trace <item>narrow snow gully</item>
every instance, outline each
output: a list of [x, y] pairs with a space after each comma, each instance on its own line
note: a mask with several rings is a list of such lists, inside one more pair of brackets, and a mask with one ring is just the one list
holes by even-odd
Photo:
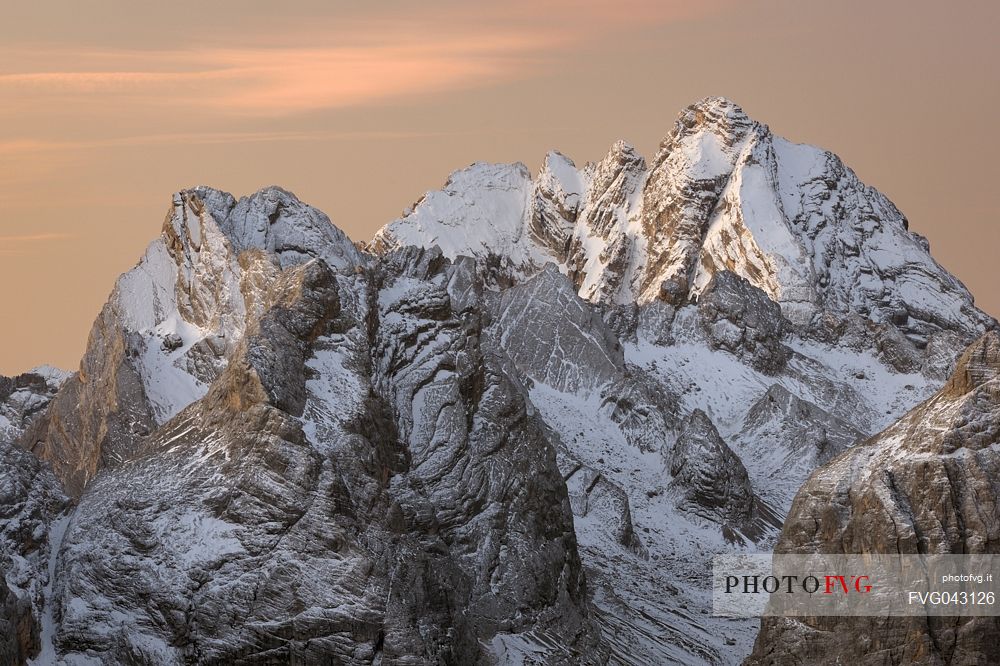
[[51, 666], [57, 662], [57, 655], [54, 642], [56, 630], [53, 610], [54, 602], [54, 587], [57, 561], [63, 539], [72, 517], [72, 510], [53, 521], [50, 530], [48, 568], [48, 580], [43, 590], [44, 600], [44, 608], [41, 620], [41, 634], [40, 638], [41, 648], [39, 654], [28, 662], [30, 666]]

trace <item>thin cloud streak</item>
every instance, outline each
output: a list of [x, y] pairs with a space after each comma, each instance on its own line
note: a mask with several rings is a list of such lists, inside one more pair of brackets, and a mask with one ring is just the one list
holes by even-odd
[[0, 235], [0, 256], [21, 256], [31, 254], [49, 246], [54, 242], [72, 239], [76, 236], [72, 234], [49, 232], [45, 233], [10, 235]]
[[[531, 54], [539, 45], [537, 40], [510, 36], [498, 38], [436, 40], [432, 44], [420, 43], [388, 46], [276, 49], [235, 49], [208, 51], [199, 54], [163, 52], [151, 54], [124, 52], [113, 55], [112, 62], [134, 62], [146, 68], [138, 71], [71, 71], [19, 73], [0, 75], [0, 96], [59, 98], [108, 103], [110, 98], [121, 98], [130, 103], [176, 106], [213, 111], [221, 115], [282, 116], [314, 110], [352, 106], [385, 99], [440, 92], [494, 83], [512, 78], [528, 64], [539, 64]], [[186, 65], [194, 56], [201, 67], [190, 71], [154, 71]]]
[[295, 132], [222, 132], [153, 134], [78, 141], [46, 140], [26, 139], [0, 142], [0, 156], [21, 156], [30, 154], [51, 153], [121, 147], [145, 147], [167, 145], [214, 145], [244, 143], [354, 140], [383, 140], [421, 138], [455, 133], [409, 132], [401, 131], [347, 131], [343, 132], [318, 130]]
[[[123, 148], [186, 145], [217, 145], [250, 143], [341, 141], [377, 141], [482, 135], [485, 130], [419, 132], [415, 131], [336, 131], [314, 130], [309, 131], [172, 133], [116, 137], [83, 141], [26, 139], [0, 142], [0, 158], [48, 154], [68, 154], [76, 151], [97, 150], [109, 148]], [[551, 135], [568, 130], [564, 127], [540, 126], [529, 130], [488, 130], [492, 134], [503, 134], [531, 132]]]
[[36, 234], [6, 235], [0, 236], [0, 243], [29, 243], [70, 239], [76, 237], [72, 234], [60, 233], [38, 233]]
[[[692, 9], [690, 3], [624, 0], [612, 9], [604, 2], [559, 0], [541, 7], [523, 0], [515, 0], [505, 5], [472, 11], [467, 6], [439, 7], [439, 12], [417, 11], [368, 18], [359, 26], [356, 21], [339, 24], [337, 29], [295, 31], [297, 45], [271, 44], [265, 48], [234, 45], [212, 49], [181, 47], [171, 50], [100, 50], [46, 49], [41, 63], [37, 47], [0, 49], [0, 62], [8, 63], [0, 77], [0, 100], [12, 102], [67, 100], [80, 103], [183, 107], [201, 114], [208, 112], [223, 116], [278, 117], [491, 85], [539, 74], [561, 51], [611, 29], [690, 18], [694, 14], [709, 12], [716, 2], [703, 3]], [[246, 35], [258, 45], [273, 37], [266, 31], [260, 35]], [[131, 63], [125, 72], [120, 64]]]

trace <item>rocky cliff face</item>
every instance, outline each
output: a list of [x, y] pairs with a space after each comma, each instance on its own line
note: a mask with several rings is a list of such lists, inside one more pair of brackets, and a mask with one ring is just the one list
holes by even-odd
[[645, 303], [660, 300], [677, 306], [698, 298], [718, 272], [731, 271], [765, 293], [794, 323], [805, 324], [821, 313], [854, 314], [876, 323], [890, 322], [920, 349], [940, 331], [960, 331], [968, 342], [993, 321], [975, 309], [965, 288], [931, 259], [925, 239], [909, 231], [907, 220], [885, 196], [864, 184], [833, 153], [781, 139], [726, 98], [708, 98], [684, 110], [649, 165], [629, 146], [619, 141], [602, 161], [579, 169], [563, 155], [551, 152], [534, 183], [523, 165], [474, 165], [452, 175], [444, 191], [429, 193], [405, 216], [386, 226], [375, 238], [376, 250], [404, 245], [440, 246], [447, 257], [466, 255], [488, 259], [514, 276], [533, 272], [551, 260], [572, 278], [582, 298], [603, 303]]
[[[245, 320], [226, 338], [232, 346], [217, 377], [179, 413], [133, 445], [130, 459], [109, 466], [85, 488], [62, 543], [54, 605], [60, 628], [53, 642], [61, 655], [143, 663], [327, 663], [483, 663], [495, 652], [527, 651], [551, 664], [601, 660], [602, 652], [587, 601], [567, 494], [546, 429], [526, 404], [525, 393], [504, 360], [478, 342], [485, 334], [476, 273], [431, 251], [401, 251], [370, 271], [342, 270], [297, 251], [298, 264], [270, 248], [240, 252], [237, 264], [260, 274]], [[184, 195], [195, 210], [205, 205], [193, 191]]]
[[79, 372], [66, 380], [0, 380], [0, 407], [8, 443], [0, 508], [20, 526], [0, 543], [10, 563], [0, 595], [0, 620], [17, 637], [0, 644], [0, 659], [45, 663], [562, 664], [737, 663], [751, 650], [756, 625], [710, 618], [705, 562], [713, 553], [771, 548], [798, 489], [818, 465], [833, 465], [941, 388], [963, 346], [995, 324], [933, 259], [888, 199], [859, 182], [831, 153], [782, 141], [727, 100], [709, 98], [684, 111], [650, 163], [621, 141], [598, 163], [581, 167], [554, 151], [535, 178], [523, 165], [475, 165], [453, 174], [441, 192], [430, 192], [361, 251], [321, 213], [276, 187], [239, 199], [204, 186], [175, 194], [162, 233], [133, 270], [122, 276], [95, 324]]
[[246, 317], [260, 311], [275, 264], [280, 268], [316, 255], [336, 269], [352, 268], [364, 261], [351, 242], [320, 213], [279, 188], [269, 188], [236, 202], [231, 195], [207, 188], [198, 188], [176, 194], [159, 239], [150, 244], [137, 266], [122, 276], [94, 325], [79, 372], [70, 379], [43, 418], [37, 420], [27, 438], [36, 454], [55, 468], [71, 494], [78, 494], [99, 469], [115, 466], [133, 455], [136, 443], [202, 395], [221, 372], [244, 331]]
[[15, 446], [14, 442], [31, 424], [34, 419], [42, 415], [55, 394], [67, 379], [67, 375], [51, 368], [39, 368], [15, 377], [0, 377], [0, 570], [5, 575], [0, 582], [0, 663], [20, 664], [39, 651], [43, 640], [51, 637], [51, 617], [46, 615], [50, 604], [53, 574], [50, 564], [55, 558], [68, 501], [52, 471], [35, 457]]
[[18, 439], [37, 417], [44, 418], [47, 407], [60, 388], [72, 375], [47, 366], [43, 366], [14, 377], [0, 376], [0, 440], [9, 443]]
[[672, 478], [669, 489], [677, 498], [679, 509], [693, 512], [723, 525], [724, 535], [736, 531], [754, 535], [761, 528], [758, 501], [754, 494], [747, 471], [739, 457], [728, 447], [707, 415], [702, 410], [695, 410], [683, 423], [668, 462], [668, 468]]
[[[1000, 542], [996, 521], [1000, 499], [995, 480], [1000, 467], [996, 443], [1000, 434], [1000, 336], [991, 332], [971, 345], [959, 361], [954, 374], [940, 391], [880, 434], [847, 451], [814, 472], [796, 496], [775, 551], [785, 553], [997, 554]], [[985, 664], [1000, 661], [1000, 628], [995, 617], [950, 617], [844, 618], [829, 617], [807, 619], [765, 618], [748, 664], [823, 663]]]

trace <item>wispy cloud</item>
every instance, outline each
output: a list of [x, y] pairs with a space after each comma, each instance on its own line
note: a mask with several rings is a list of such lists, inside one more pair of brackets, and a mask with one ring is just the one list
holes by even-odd
[[198, 132], [151, 134], [111, 137], [89, 140], [43, 140], [31, 139], [0, 141], [0, 158], [49, 153], [66, 153], [70, 151], [109, 148], [124, 148], [169, 145], [215, 145], [239, 143], [294, 142], [317, 141], [392, 139], [401, 139], [425, 137], [434, 135], [426, 132], [390, 131], [336, 131], [313, 130], [305, 131]]
[[[0, 94], [39, 98], [69, 98], [106, 104], [110, 102], [193, 108], [229, 115], [281, 116], [320, 109], [353, 106], [385, 99], [433, 93], [503, 81], [521, 72], [539, 46], [539, 39], [514, 35], [482, 36], [474, 37], [441, 37], [430, 42], [414, 41], [385, 45], [346, 46], [342, 47], [221, 49], [196, 52], [122, 52], [110, 54], [79, 54], [79, 60], [88, 61], [91, 69], [0, 74]], [[106, 69], [126, 61], [141, 69], [113, 71]]]
[[[450, 53], [393, 47], [385, 49], [309, 49], [221, 51], [203, 54], [207, 69], [201, 71], [164, 73], [148, 71], [114, 72], [42, 72], [0, 76], [0, 90], [24, 95], [91, 98], [103, 103], [111, 101], [110, 96], [122, 97], [133, 103], [173, 107], [192, 107], [233, 115], [280, 116], [318, 109], [351, 106], [387, 98], [438, 92], [485, 81], [497, 81], [514, 72], [510, 60], [490, 50], [471, 48], [464, 52]], [[141, 59], [129, 54], [121, 54], [121, 60], [135, 61]]]
[[0, 235], [0, 244], [6, 244], [29, 243], [69, 239], [75, 237], [71, 234], [46, 232], [42, 233], [11, 235]]
[[0, 235], [0, 256], [21, 256], [30, 254], [38, 251], [54, 242], [75, 238], [72, 234], [49, 232], [8, 235]]
[[[693, 12], [691, 3], [639, 0], [621, 0], [613, 5], [592, 0], [536, 2], [513, 0], [498, 6], [441, 5], [341, 22], [332, 28], [305, 26], [278, 39], [266, 30], [259, 35], [245, 35], [244, 43], [208, 49], [183, 46], [173, 50], [48, 50], [44, 66], [30, 50], [0, 49], [0, 62], [14, 63], [0, 68], [0, 99], [71, 99], [79, 103], [148, 105], [192, 108], [228, 115], [276, 117], [322, 109], [337, 108], [493, 84], [542, 72], [547, 61], [566, 46], [584, 42], [607, 30], [689, 17]], [[713, 3], [699, 3], [698, 12]]]

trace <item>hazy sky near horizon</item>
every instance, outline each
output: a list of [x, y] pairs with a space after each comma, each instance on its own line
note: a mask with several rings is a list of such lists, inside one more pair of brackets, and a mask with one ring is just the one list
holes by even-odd
[[996, 183], [1000, 180], [1000, 39], [1000, 2], [742, 0], [676, 1], [508, 0], [502, 3], [447, 0], [356, 2], [318, 0], [278, 3], [255, 0], [155, 3], [61, 0], [6, 4], [0, 33], [0, 374], [12, 374], [45, 362], [75, 370], [90, 328], [119, 274], [130, 268], [160, 229], [173, 191], [196, 184], [212, 185], [239, 195], [276, 183], [323, 210], [355, 239], [367, 239], [427, 190], [439, 188], [450, 172], [474, 161], [523, 161], [535, 171], [547, 150], [557, 148], [581, 164], [601, 158], [615, 139], [626, 138], [649, 158], [683, 107], [707, 95], [725, 95], [784, 137], [834, 150], [867, 182], [886, 193], [910, 219], [911, 228], [929, 237], [935, 258], [964, 281], [986, 311], [1000, 316], [993, 261], [1000, 244]]

